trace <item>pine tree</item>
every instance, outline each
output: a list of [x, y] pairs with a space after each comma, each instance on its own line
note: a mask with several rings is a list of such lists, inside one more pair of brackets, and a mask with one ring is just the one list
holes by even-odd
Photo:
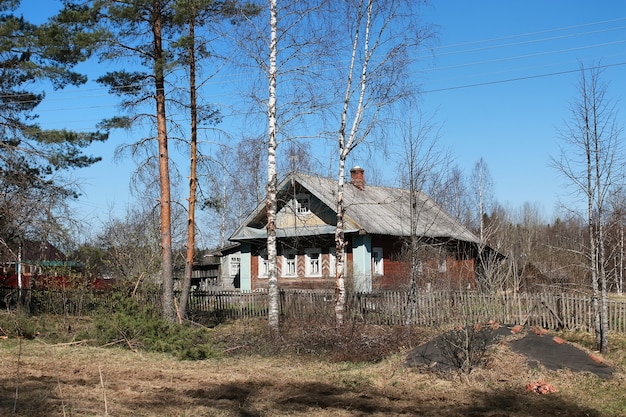
[[81, 132], [46, 129], [38, 124], [36, 110], [45, 97], [45, 88], [61, 89], [69, 85], [76, 86], [86, 83], [86, 77], [72, 70], [75, 65], [89, 58], [92, 51], [93, 38], [74, 27], [58, 25], [55, 17], [45, 24], [36, 25], [14, 14], [20, 1], [0, 3], [0, 110], [0, 240], [7, 248], [30, 235], [35, 239], [40, 239], [45, 235], [57, 233], [61, 230], [55, 217], [55, 209], [79, 194], [76, 186], [66, 181], [63, 174], [71, 169], [89, 166], [101, 159], [83, 153], [84, 149], [95, 141], [107, 140], [107, 134], [102, 132]]

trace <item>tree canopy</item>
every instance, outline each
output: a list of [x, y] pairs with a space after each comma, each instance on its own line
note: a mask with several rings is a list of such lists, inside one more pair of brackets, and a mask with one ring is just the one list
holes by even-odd
[[73, 169], [85, 167], [97, 162], [101, 158], [88, 155], [83, 151], [93, 142], [106, 140], [108, 136], [106, 132], [97, 131], [87, 132], [47, 129], [37, 123], [38, 116], [36, 110], [45, 97], [45, 90], [51, 88], [60, 89], [69, 85], [77, 86], [86, 82], [86, 77], [72, 69], [89, 57], [92, 51], [93, 37], [71, 27], [56, 24], [55, 18], [44, 24], [36, 25], [15, 14], [19, 1], [5, 1], [0, 4], [0, 100], [0, 220], [0, 236], [5, 244], [21, 239], [28, 233], [40, 235], [50, 233], [55, 222], [51, 212], [70, 198], [78, 196], [78, 187], [62, 175]]

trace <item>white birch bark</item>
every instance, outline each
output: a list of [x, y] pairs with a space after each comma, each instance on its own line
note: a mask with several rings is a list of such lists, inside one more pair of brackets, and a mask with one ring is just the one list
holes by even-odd
[[270, 0], [270, 56], [268, 74], [269, 87], [268, 110], [268, 177], [266, 201], [267, 223], [268, 290], [269, 304], [268, 320], [271, 331], [276, 335], [279, 331], [279, 293], [277, 271], [276, 213], [277, 209], [276, 192], [277, 183], [276, 160], [277, 136], [276, 130], [277, 126], [276, 86], [277, 58], [278, 51], [277, 40], [277, 28], [278, 24], [277, 7], [277, 0]]
[[[348, 156], [357, 143], [357, 136], [363, 118], [365, 93], [368, 85], [367, 71], [370, 57], [369, 44], [369, 38], [372, 8], [372, 0], [368, 0], [366, 13], [363, 8], [364, 2], [360, 2], [357, 22], [355, 26], [354, 40], [352, 46], [350, 66], [348, 72], [338, 140], [339, 150], [339, 167], [337, 187], [337, 219], [335, 235], [336, 257], [335, 310], [337, 325], [342, 325], [344, 321], [345, 301], [344, 254], [345, 245], [344, 224], [344, 188], [345, 164]], [[346, 129], [348, 121], [348, 114], [352, 99], [352, 84], [356, 69], [356, 58], [361, 46], [364, 56], [361, 66], [359, 95], [352, 121], [350, 131], [346, 137]], [[360, 44], [360, 33], [362, 20], [365, 19], [365, 32], [362, 46]]]

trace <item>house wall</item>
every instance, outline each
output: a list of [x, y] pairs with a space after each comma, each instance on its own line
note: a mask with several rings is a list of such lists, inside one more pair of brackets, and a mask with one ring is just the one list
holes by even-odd
[[[276, 216], [276, 228], [302, 228], [320, 226], [331, 224], [336, 220], [336, 215], [331, 209], [310, 193], [298, 187], [298, 189], [289, 191], [292, 198], [283, 205], [279, 210]], [[302, 213], [298, 211], [298, 203], [293, 197], [300, 198], [304, 197], [308, 198], [309, 208], [308, 212]]]
[[[383, 236], [354, 236], [348, 236], [345, 257], [345, 284], [347, 289], [352, 291], [395, 290], [408, 289], [410, 284], [410, 266], [402, 252], [403, 240], [397, 237]], [[430, 259], [422, 259], [421, 270], [418, 279], [418, 287], [466, 289], [468, 285], [474, 286], [474, 259], [458, 259], [455, 254], [444, 253], [432, 253]], [[335, 263], [330, 253], [331, 247], [322, 247], [321, 261], [322, 275], [313, 277], [305, 275], [306, 267], [305, 249], [299, 249], [296, 253], [296, 266], [297, 274], [293, 276], [283, 276], [283, 256], [280, 250], [277, 258], [279, 287], [286, 289], [333, 289], [335, 285], [335, 275], [331, 264]], [[267, 289], [268, 277], [259, 277], [259, 265], [261, 258], [257, 249], [252, 249], [250, 259], [250, 290]], [[383, 258], [383, 275], [377, 275], [372, 257], [373, 250], [381, 247]], [[243, 283], [244, 258], [242, 254], [242, 281]], [[320, 242], [310, 244], [317, 247], [323, 246]], [[327, 245], [331, 242], [327, 240], [323, 245]]]
[[[475, 284], [475, 262], [474, 258], [466, 259], [458, 259], [456, 254], [446, 254], [443, 259], [435, 256], [421, 260], [422, 264], [417, 283], [418, 287], [465, 289], [469, 286], [473, 288]], [[401, 238], [379, 236], [372, 239], [372, 247], [379, 247], [383, 248], [384, 275], [380, 276], [373, 274], [373, 289], [380, 290], [387, 290], [408, 289], [410, 285], [410, 265], [402, 251], [403, 242]]]
[[384, 275], [381, 276], [373, 275], [373, 289], [384, 290], [389, 290], [404, 289], [408, 288], [410, 279], [410, 265], [403, 260], [401, 252], [402, 242], [400, 238], [380, 236], [375, 236], [372, 241], [372, 246], [382, 248], [383, 252], [383, 259]]
[[[279, 254], [277, 258], [278, 280], [279, 287], [283, 289], [332, 289], [335, 285], [335, 276], [331, 269], [331, 256], [326, 248], [322, 248], [321, 261], [322, 272], [321, 276], [307, 276], [305, 272], [306, 268], [305, 264], [306, 260], [304, 252], [297, 252], [296, 265], [297, 276], [282, 277], [282, 272], [283, 266], [283, 256]], [[251, 272], [252, 290], [263, 289], [268, 289], [268, 278], [259, 276], [259, 266], [262, 259], [257, 252], [251, 258]]]

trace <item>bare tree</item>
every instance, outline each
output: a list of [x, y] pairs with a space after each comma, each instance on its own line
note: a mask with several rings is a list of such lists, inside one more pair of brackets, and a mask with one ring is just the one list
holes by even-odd
[[471, 188], [474, 198], [474, 206], [473, 227], [478, 233], [480, 242], [478, 246], [478, 267], [480, 271], [477, 282], [479, 289], [489, 292], [501, 290], [507, 278], [503, 268], [503, 264], [497, 262], [498, 252], [491, 250], [491, 247], [501, 251], [503, 243], [500, 239], [503, 235], [498, 231], [508, 220], [502, 208], [493, 202], [493, 180], [486, 162], [482, 157], [475, 163], [471, 176]]
[[[413, 97], [416, 91], [404, 81], [415, 48], [422, 44], [429, 32], [416, 26], [418, 21], [415, 4], [409, 1], [395, 0], [381, 2], [376, 0], [353, 0], [334, 4], [334, 18], [342, 16], [345, 20], [345, 33], [339, 30], [335, 35], [339, 53], [346, 55], [336, 61], [347, 65], [338, 65], [338, 90], [341, 94], [341, 108], [337, 111], [338, 119], [337, 141], [338, 147], [338, 167], [335, 244], [336, 254], [335, 310], [337, 324], [342, 324], [345, 305], [344, 253], [345, 249], [344, 220], [344, 200], [345, 166], [348, 157], [357, 146], [366, 141], [380, 125], [384, 112], [397, 103]], [[350, 43], [342, 47], [344, 40]]]
[[611, 192], [623, 179], [623, 165], [620, 152], [620, 142], [622, 129], [617, 123], [615, 103], [608, 95], [608, 84], [601, 82], [601, 70], [596, 66], [587, 69], [581, 65], [580, 78], [578, 86], [579, 97], [570, 105], [570, 119], [564, 122], [565, 127], [559, 132], [564, 145], [558, 158], [553, 158], [553, 165], [566, 179], [576, 192], [585, 197], [588, 241], [587, 256], [591, 281], [595, 332], [597, 348], [603, 353], [608, 350], [608, 313], [605, 238], [606, 203]]
[[489, 211], [492, 203], [493, 195], [493, 179], [491, 175], [486, 161], [481, 157], [475, 164], [472, 172], [471, 179], [473, 191], [475, 192], [475, 219], [475, 224], [479, 234], [479, 238], [484, 242], [487, 238], [488, 232], [485, 228], [485, 218]]
[[613, 258], [611, 264], [616, 291], [619, 296], [623, 295], [624, 287], [624, 270], [626, 267], [624, 230], [626, 226], [626, 198], [623, 188], [619, 187], [611, 196], [610, 200], [611, 212], [608, 224], [609, 229], [607, 235], [607, 246], [613, 249], [608, 255], [609, 259]]
[[402, 180], [409, 191], [410, 206], [410, 236], [406, 246], [410, 262], [410, 273], [408, 303], [406, 322], [410, 325], [415, 318], [417, 306], [418, 277], [421, 264], [420, 255], [422, 247], [427, 243], [423, 241], [424, 232], [423, 228], [433, 226], [420, 221], [420, 216], [424, 209], [424, 205], [428, 200], [423, 197], [422, 191], [429, 190], [429, 194], [436, 195], [440, 193], [446, 182], [446, 165], [449, 157], [438, 145], [439, 132], [438, 127], [431, 118], [424, 118], [421, 112], [409, 111], [410, 116], [406, 130], [403, 135], [404, 144], [401, 165]]
[[[129, 208], [123, 218], [111, 218], [104, 223], [102, 231], [93, 241], [92, 246], [100, 249], [101, 255], [98, 262], [101, 266], [100, 273], [131, 285], [135, 291], [145, 282], [156, 286], [159, 282], [158, 275], [160, 270], [159, 227], [159, 215], [153, 207], [145, 207], [139, 206]], [[97, 262], [93, 258], [90, 262]]]

